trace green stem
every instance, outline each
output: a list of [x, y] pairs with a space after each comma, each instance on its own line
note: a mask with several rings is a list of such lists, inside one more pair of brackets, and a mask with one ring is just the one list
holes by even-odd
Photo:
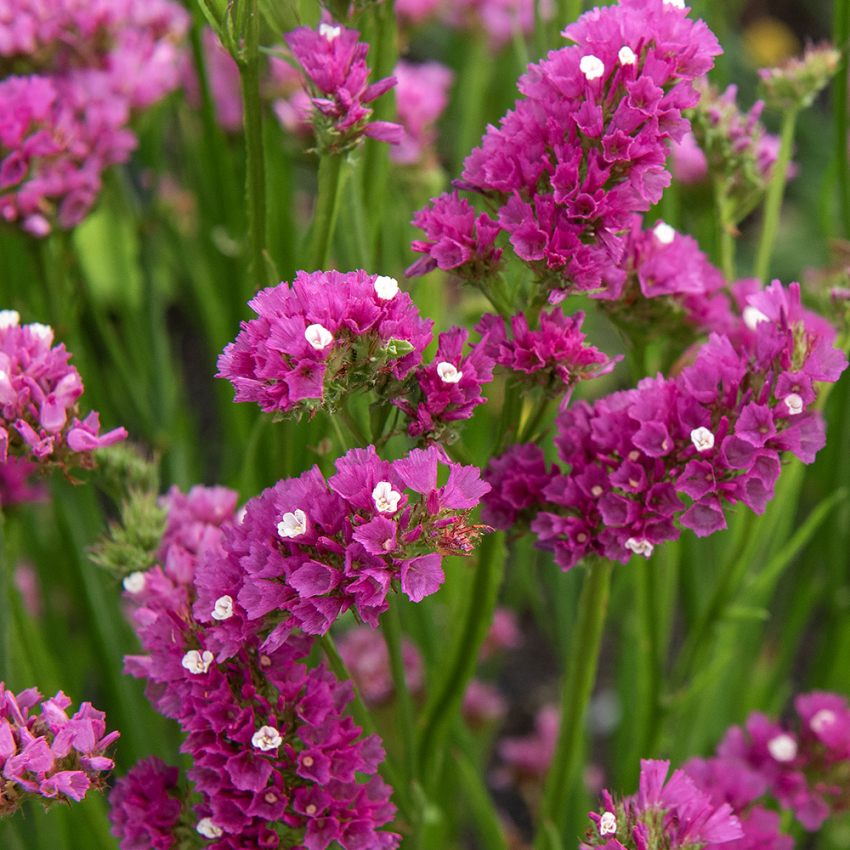
[[360, 447], [365, 447], [369, 445], [369, 441], [363, 431], [359, 424], [348, 409], [347, 398], [344, 398], [342, 404], [338, 409], [336, 414], [341, 418]]
[[12, 572], [7, 557], [4, 512], [0, 504], [0, 587], [2, 587], [2, 598], [0, 602], [0, 681], [4, 681], [9, 688], [13, 687], [11, 647], [12, 633], [12, 595], [13, 591]]
[[310, 246], [308, 267], [310, 271], [324, 270], [328, 264], [344, 182], [347, 175], [346, 158], [343, 153], [323, 154], [320, 161], [318, 176], [318, 195]]
[[832, 84], [832, 104], [835, 126], [835, 159], [836, 157], [840, 215], [843, 238], [850, 238], [850, 167], [848, 161], [848, 43], [850, 39], [850, 0], [834, 0], [833, 42], [841, 49], [841, 59]]
[[260, 17], [257, 0], [246, 0], [243, 47], [238, 59], [244, 108], [244, 124], [246, 151], [246, 198], [248, 229], [248, 248], [250, 273], [256, 290], [263, 288], [268, 284], [264, 256], [266, 248], [266, 218], [265, 169], [262, 126], [262, 107], [260, 99], [259, 34]]
[[791, 158], [796, 121], [798, 113], [798, 109], [790, 109], [783, 115], [780, 148], [766, 196], [761, 233], [755, 262], [754, 275], [766, 283], [776, 237], [789, 164]]
[[589, 559], [578, 607], [578, 613], [570, 648], [567, 670], [561, 693], [561, 722], [558, 742], [546, 784], [534, 846], [536, 850], [551, 849], [550, 832], [560, 836], [564, 829], [568, 813], [568, 799], [578, 767], [582, 749], [585, 712], [594, 686], [610, 588], [612, 561], [594, 556]]
[[583, 8], [583, 4], [582, 0], [557, 0], [557, 11], [555, 16], [549, 26], [549, 48], [554, 49], [562, 45], [563, 40], [560, 34], [562, 29], [567, 25], [575, 21], [581, 15]]
[[714, 183], [714, 194], [717, 213], [716, 218], [719, 230], [718, 243], [720, 262], [720, 266], [727, 281], [731, 283], [736, 279], [735, 262], [735, 222], [731, 220], [729, 213], [730, 204], [726, 195], [726, 188], [721, 178], [715, 178]]
[[545, 417], [551, 406], [553, 399], [549, 398], [544, 394], [541, 394], [527, 420], [523, 426], [518, 441], [520, 443], [528, 442], [532, 439], [540, 423]]

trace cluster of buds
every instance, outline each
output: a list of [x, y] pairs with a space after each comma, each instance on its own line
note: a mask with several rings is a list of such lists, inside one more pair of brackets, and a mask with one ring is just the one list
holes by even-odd
[[39, 714], [31, 710], [44, 698], [35, 688], [29, 688], [16, 695], [0, 684], [0, 817], [14, 813], [26, 800], [37, 799], [46, 805], [56, 801], [82, 801], [90, 787], [105, 788], [105, 774], [114, 767], [113, 760], [104, 754], [120, 735], [117, 731], [106, 734], [105, 715], [86, 702], [69, 719], [67, 711], [72, 702], [60, 691], [56, 696], [41, 703]]
[[808, 45], [802, 58], [793, 58], [780, 67], [759, 70], [760, 84], [764, 98], [769, 108], [781, 112], [797, 111], [809, 107], [835, 74], [841, 58], [841, 52], [829, 43], [818, 45]]

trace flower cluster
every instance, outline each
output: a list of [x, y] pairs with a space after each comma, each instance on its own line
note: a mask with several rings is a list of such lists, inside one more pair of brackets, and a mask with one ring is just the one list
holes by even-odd
[[429, 442], [451, 442], [457, 437], [451, 423], [470, 418], [475, 407], [487, 401], [481, 394], [481, 386], [492, 381], [494, 360], [483, 345], [474, 346], [468, 355], [463, 356], [463, 347], [469, 332], [464, 328], [456, 327], [439, 335], [439, 345], [434, 360], [427, 366], [418, 368], [416, 375], [419, 392], [395, 399], [393, 403], [412, 418], [407, 430], [411, 437], [420, 437]]
[[404, 129], [399, 125], [384, 121], [369, 121], [372, 110], [366, 106], [396, 85], [396, 77], [387, 77], [367, 86], [366, 81], [370, 71], [365, 61], [369, 50], [368, 44], [359, 41], [359, 32], [323, 21], [315, 31], [309, 27], [300, 27], [284, 36], [285, 41], [295, 59], [299, 62], [310, 85], [314, 112], [314, 126], [320, 152], [341, 153], [353, 146], [363, 135], [382, 141], [397, 144], [404, 138]]
[[[417, 602], [436, 591], [445, 579], [441, 566], [443, 554], [469, 554], [483, 527], [469, 524], [469, 514], [490, 487], [480, 480], [477, 468], [450, 463], [439, 448], [412, 451], [408, 456], [392, 462], [382, 461], [372, 447], [352, 450], [336, 461], [337, 473], [326, 481], [316, 466], [298, 478], [282, 481], [247, 503], [245, 516], [226, 541], [226, 558], [210, 558], [201, 565], [202, 581], [194, 614], [202, 622], [211, 622], [218, 599], [228, 596], [231, 606], [214, 636], [213, 650], [230, 654], [245, 637], [256, 634], [267, 614], [279, 623], [265, 645], [272, 645], [296, 626], [311, 634], [324, 634], [338, 616], [353, 607], [359, 618], [375, 627], [379, 614], [388, 608], [387, 596], [396, 580], [410, 600]], [[446, 485], [437, 487], [438, 469], [441, 464], [450, 467]]]
[[92, 466], [91, 451], [126, 439], [127, 433], [123, 426], [100, 436], [98, 413], [92, 412], [83, 420], [76, 419], [77, 401], [83, 390], [83, 383], [77, 370], [68, 364], [70, 356], [62, 343], [53, 347], [54, 331], [48, 326], [37, 323], [21, 325], [18, 312], [4, 309], [0, 313], [0, 463], [6, 462], [8, 455], [29, 456], [41, 463], [55, 463], [64, 468], [70, 465]]
[[181, 58], [179, 44], [190, 23], [190, 16], [179, 4], [168, 0], [114, 0], [92, 4], [64, 0], [48, 3], [34, 3], [30, 0], [11, 0], [0, 14], [0, 67], [6, 74], [0, 86], [0, 218], [20, 223], [31, 235], [45, 236], [55, 223], [66, 229], [80, 222], [93, 204], [101, 187], [101, 174], [109, 165], [127, 160], [137, 140], [127, 125], [133, 113], [146, 108], [179, 85]]
[[421, 319], [408, 294], [401, 292], [394, 278], [366, 274], [362, 271], [346, 273], [333, 272], [298, 273], [291, 286], [285, 283], [260, 291], [249, 304], [259, 317], [242, 323], [242, 329], [235, 342], [228, 345], [218, 360], [219, 375], [233, 382], [237, 402], [256, 401], [264, 411], [311, 413], [322, 407], [333, 411], [342, 398], [357, 390], [374, 387], [378, 393], [389, 393], [420, 363], [423, 351], [432, 338], [430, 321]]
[[39, 468], [37, 464], [15, 457], [7, 457], [6, 461], [0, 464], [0, 508], [5, 509], [11, 505], [44, 501], [46, 497], [46, 489], [41, 485], [33, 481], [33, 477]]
[[[461, 186], [486, 196], [491, 205], [498, 207], [498, 228], [507, 233], [516, 255], [531, 265], [537, 277], [550, 291], [550, 301], [559, 301], [570, 291], [591, 291], [601, 297], [615, 297], [624, 275], [618, 266], [624, 246], [619, 232], [627, 226], [629, 213], [650, 209], [671, 179], [665, 168], [668, 139], [679, 140], [690, 126], [680, 111], [698, 102], [691, 81], [711, 68], [720, 45], [702, 21], [690, 21], [682, 4], [660, 0], [624, 0], [618, 5], [589, 11], [562, 33], [575, 43], [530, 66], [518, 85], [524, 97], [502, 120], [499, 128], [490, 127], [481, 144], [466, 160]], [[438, 236], [441, 217], [434, 206], [428, 242], [413, 242], [413, 249], [425, 253], [441, 268], [457, 269], [464, 260], [432, 252], [442, 243]]]
[[[752, 713], [743, 728], [735, 726], [728, 730], [713, 759], [691, 759], [684, 768], [698, 785], [716, 801], [728, 803], [741, 818], [746, 836], [752, 831], [778, 833], [779, 815], [765, 810], [761, 804], [772, 798], [783, 808], [791, 810], [806, 830], [817, 831], [829, 815], [847, 811], [850, 806], [850, 790], [847, 779], [850, 762], [850, 709], [844, 697], [829, 692], [813, 692], [796, 697], [795, 706], [799, 717], [798, 731], [786, 728], [758, 712]], [[788, 846], [791, 839], [781, 836], [782, 841]], [[781, 842], [776, 850], [786, 850]]]
[[508, 338], [503, 318], [490, 314], [483, 316], [476, 329], [484, 338], [479, 345], [501, 366], [520, 382], [541, 386], [547, 398], [562, 398], [561, 407], [565, 408], [575, 387], [580, 381], [609, 373], [621, 357], [611, 359], [593, 346], [585, 345], [586, 335], [580, 332], [585, 313], [579, 312], [571, 316], [565, 316], [561, 308], [557, 307], [550, 312], [542, 312], [539, 318], [540, 330], [531, 330], [523, 312], [511, 318], [512, 339]]
[[405, 134], [401, 142], [390, 150], [390, 159], [400, 164], [413, 164], [422, 160], [429, 147], [434, 143], [436, 132], [433, 126], [441, 116], [448, 102], [448, 91], [452, 84], [454, 75], [451, 69], [437, 62], [428, 62], [417, 65], [400, 60], [393, 72], [398, 82], [397, 93], [397, 107], [398, 117]]
[[[742, 503], [762, 514], [780, 473], [780, 453], [789, 451], [808, 464], [825, 442], [822, 415], [809, 407], [816, 398], [815, 382], [834, 382], [847, 365], [844, 353], [831, 347], [831, 337], [814, 330], [800, 304], [799, 284], [792, 284], [787, 292], [776, 280], [768, 289], [750, 296], [741, 323], [741, 343], [737, 350], [727, 337], [713, 333], [692, 364], [674, 378], [645, 378], [635, 390], [622, 391], [590, 405], [582, 402], [559, 415], [556, 442], [561, 460], [569, 466], [569, 473], [557, 476], [543, 487], [544, 506], [531, 525], [543, 547], [554, 551], [556, 561], [566, 570], [590, 552], [624, 562], [635, 552], [648, 557], [657, 543], [678, 538], [679, 530], [673, 519], [702, 537], [726, 527], [722, 503]], [[487, 519], [510, 515], [504, 508], [516, 498], [492, 495], [484, 500], [494, 506]], [[521, 495], [523, 472], [503, 472], [497, 476]], [[525, 489], [530, 491], [541, 482], [539, 461], [528, 466], [533, 476]]]
[[715, 804], [683, 770], [677, 770], [666, 780], [670, 765], [668, 761], [642, 760], [638, 794], [617, 801], [605, 790], [602, 795], [603, 810], [590, 813], [592, 823], [579, 846], [584, 850], [595, 847], [604, 847], [608, 850], [646, 850], [651, 847], [682, 848], [721, 844], [740, 839], [743, 835], [740, 822], [727, 803]]
[[769, 108], [782, 112], [803, 109], [811, 106], [818, 94], [824, 89], [838, 69], [842, 52], [827, 42], [819, 45], [808, 45], [802, 58], [791, 59], [781, 67], [759, 70], [760, 84]]
[[[321, 665], [308, 670], [302, 662], [311, 650], [311, 640], [300, 634], [279, 639], [274, 648], [261, 648], [257, 632], [217, 659], [207, 647], [224, 643], [215, 636], [235, 614], [238, 604], [232, 595], [222, 594], [204, 583], [221, 575], [213, 565], [221, 564], [239, 526], [234, 515], [235, 494], [222, 488], [194, 488], [187, 497], [175, 491], [168, 495], [169, 525], [163, 539], [160, 567], [127, 577], [124, 593], [135, 607], [134, 620], [146, 655], [126, 657], [126, 671], [148, 681], [147, 693], [157, 711], [178, 721], [187, 737], [181, 749], [193, 758], [187, 775], [202, 798], [195, 809], [195, 829], [218, 850], [277, 846], [280, 837], [273, 825], [282, 824], [288, 829], [287, 845], [323, 850], [335, 840], [346, 850], [396, 847], [398, 836], [376, 830], [393, 818], [395, 809], [389, 801], [390, 790], [375, 773], [384, 755], [378, 736], [361, 737], [362, 730], [341, 714], [352, 696], [352, 682], [340, 682]], [[165, 840], [181, 818], [173, 773], [160, 764], [139, 765], [134, 774], [117, 787], [111, 799], [113, 834], [120, 839], [122, 850], [129, 850], [141, 836]], [[142, 777], [152, 774], [152, 784], [141, 787]], [[371, 776], [366, 783], [357, 780], [358, 773]]]
[[104, 753], [119, 736], [118, 731], [106, 734], [105, 715], [86, 702], [69, 719], [67, 711], [72, 702], [60, 690], [56, 696], [41, 703], [39, 714], [31, 711], [44, 697], [33, 687], [14, 695], [0, 683], [0, 816], [6, 816], [17, 810], [25, 800], [40, 799], [46, 805], [53, 801], [81, 801], [91, 786], [101, 789], [105, 787], [105, 773], [113, 769], [115, 763]]

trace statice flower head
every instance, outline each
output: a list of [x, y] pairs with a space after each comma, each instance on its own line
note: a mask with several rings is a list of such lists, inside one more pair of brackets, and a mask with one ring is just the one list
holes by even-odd
[[109, 3], [85, 4], [69, 0], [35, 4], [32, 0], [12, 0], [0, 23], [0, 107], [0, 216], [8, 222], [19, 222], [28, 233], [42, 238], [57, 224], [66, 229], [79, 223], [95, 201], [101, 185], [101, 173], [112, 164], [126, 161], [138, 142], [128, 125], [133, 114], [146, 108], [179, 85], [182, 60], [180, 44], [191, 18], [179, 4], [165, 0], [115, 0]]
[[236, 389], [235, 402], [256, 401], [264, 411], [297, 416], [323, 408], [333, 412], [342, 398], [356, 391], [374, 388], [379, 395], [393, 396], [402, 380], [420, 363], [423, 351], [432, 339], [430, 320], [421, 319], [408, 294], [400, 291], [395, 279], [359, 271], [347, 273], [332, 271], [311, 273], [299, 272], [291, 285], [285, 283], [260, 291], [249, 304], [259, 317], [243, 323], [238, 339], [226, 347], [218, 362], [219, 376], [229, 379]]
[[[237, 133], [243, 129], [243, 105], [239, 70], [237, 64], [211, 27], [203, 27], [201, 39], [203, 58], [208, 87], [217, 122], [222, 129], [229, 133]], [[200, 99], [197, 80], [193, 76], [186, 82], [191, 96], [190, 102], [195, 101], [200, 107]]]
[[715, 805], [682, 770], [675, 770], [668, 780], [669, 761], [642, 760], [638, 794], [634, 796], [616, 800], [607, 791], [603, 792], [601, 812], [590, 812], [592, 824], [586, 831], [581, 848], [605, 847], [609, 850], [645, 850], [649, 847], [678, 848], [701, 848], [708, 844], [724, 844], [741, 838], [743, 834], [740, 822], [728, 804]]
[[371, 70], [365, 64], [370, 45], [359, 41], [359, 32], [325, 20], [314, 30], [309, 27], [300, 27], [284, 36], [287, 46], [302, 68], [311, 90], [317, 145], [320, 152], [341, 153], [352, 148], [363, 135], [382, 141], [397, 144], [404, 138], [404, 130], [400, 125], [384, 121], [368, 121], [372, 111], [367, 105], [396, 85], [396, 77], [387, 77], [367, 86], [366, 82]]
[[[534, 32], [535, 4], [529, 0], [460, 0], [460, 2], [444, 4], [440, 10], [440, 21], [449, 27], [470, 31], [484, 31], [490, 48], [497, 51], [503, 49], [519, 33], [526, 37]], [[553, 3], [549, 0], [544, 0], [539, 5], [538, 13], [543, 21], [551, 21], [553, 14]]]
[[[72, 703], [61, 690], [54, 697], [44, 701], [37, 689], [30, 688], [15, 695], [0, 683], [0, 817], [14, 813], [26, 800], [38, 799], [46, 806], [56, 801], [81, 801], [91, 786], [101, 790], [105, 788], [105, 774], [114, 768], [113, 760], [105, 755], [106, 751], [119, 737], [119, 732], [106, 733], [105, 715], [86, 702], [70, 718], [66, 711]], [[40, 703], [40, 712], [34, 709]]]
[[[789, 451], [808, 464], [825, 442], [822, 415], [812, 407], [818, 382], [835, 382], [847, 365], [844, 353], [831, 347], [832, 336], [812, 327], [801, 305], [798, 283], [786, 290], [777, 282], [748, 298], [760, 317], [735, 349], [727, 336], [712, 334], [693, 362], [674, 378], [645, 378], [633, 390], [621, 391], [590, 405], [582, 401], [559, 415], [555, 441], [561, 461], [570, 469], [543, 487], [544, 504], [531, 525], [542, 547], [554, 551], [556, 561], [566, 570], [590, 553], [625, 562], [633, 553], [648, 557], [658, 543], [678, 538], [680, 524], [703, 537], [726, 527], [724, 505], [741, 503], [762, 514], [780, 473], [782, 452]], [[486, 501], [498, 506], [501, 500], [492, 494]]]
[[[622, 232], [631, 212], [644, 211], [658, 201], [671, 176], [665, 169], [668, 139], [679, 140], [690, 126], [680, 112], [698, 101], [691, 81], [710, 68], [721, 47], [703, 22], [687, 19], [685, 9], [661, 0], [625, 0], [618, 5], [588, 11], [563, 32], [574, 43], [531, 65], [518, 84], [523, 96], [497, 127], [490, 126], [479, 147], [466, 159], [463, 180], [454, 185], [485, 196], [517, 256], [529, 264], [555, 303], [574, 290], [603, 296], [620, 285], [623, 275], [618, 267], [623, 251]], [[462, 276], [475, 278], [475, 268], [449, 265], [434, 250], [444, 242], [438, 230], [440, 220], [418, 215], [414, 223], [429, 223], [428, 241], [411, 245], [443, 268], [450, 267]], [[430, 269], [422, 262], [410, 271], [421, 273]]]
[[506, 737], [501, 740], [498, 746], [498, 754], [504, 766], [500, 771], [505, 779], [519, 785], [531, 782], [538, 783], [543, 781], [554, 757], [560, 726], [560, 713], [557, 706], [549, 705], [539, 709], [534, 719], [534, 728], [528, 735]]
[[548, 398], [561, 398], [562, 409], [567, 406], [573, 390], [580, 381], [608, 374], [622, 357], [609, 358], [595, 347], [585, 344], [586, 335], [580, 331], [585, 315], [581, 311], [571, 316], [565, 316], [562, 308], [557, 307], [550, 312], [542, 312], [539, 317], [540, 330], [531, 330], [524, 312], [511, 317], [511, 339], [507, 333], [505, 319], [486, 313], [475, 328], [484, 338], [480, 344], [499, 366], [504, 367], [517, 382], [541, 387]]
[[[375, 627], [395, 583], [415, 603], [438, 590], [444, 579], [441, 565], [444, 554], [469, 554], [484, 528], [471, 523], [470, 514], [488, 488], [475, 467], [451, 463], [439, 448], [416, 449], [397, 461], [382, 461], [372, 447], [352, 450], [336, 461], [337, 472], [326, 481], [317, 466], [295, 479], [286, 479], [248, 502], [246, 513], [225, 544], [226, 559], [209, 560], [200, 569], [210, 574], [195, 606], [195, 616], [202, 622], [212, 621], [214, 601], [226, 594], [233, 599], [233, 616], [223, 621], [217, 640], [227, 640], [227, 647], [238, 646], [243, 634], [278, 624], [268, 639], [270, 644], [296, 626], [310, 634], [324, 634], [339, 615], [352, 608], [360, 619]], [[448, 479], [442, 487], [436, 483], [440, 467], [448, 467]]]
[[0, 508], [6, 509], [14, 505], [46, 501], [48, 492], [42, 484], [34, 480], [39, 468], [36, 463], [15, 457], [7, 457], [6, 461], [0, 464]]
[[38, 323], [21, 325], [18, 313], [12, 310], [0, 310], [0, 463], [5, 463], [11, 455], [29, 459], [40, 464], [57, 465], [64, 469], [74, 465], [89, 467], [94, 465], [92, 451], [126, 439], [127, 433], [123, 426], [101, 435], [98, 414], [93, 411], [82, 420], [77, 418], [78, 408], [77, 402], [83, 391], [83, 384], [79, 374], [68, 362], [70, 355], [62, 343], [53, 346], [54, 333], [51, 327]]
[[463, 355], [463, 348], [469, 333], [465, 328], [456, 327], [439, 335], [439, 345], [432, 363], [417, 370], [418, 391], [393, 401], [395, 405], [405, 412], [411, 419], [408, 429], [409, 436], [420, 438], [427, 442], [453, 442], [458, 435], [453, 423], [471, 417], [475, 407], [486, 402], [481, 393], [481, 386], [492, 381], [494, 360], [483, 345], [474, 346], [469, 354]]
[[792, 58], [781, 67], [759, 70], [760, 84], [764, 98], [769, 108], [782, 112], [807, 108], [812, 104], [819, 93], [824, 89], [838, 69], [841, 56], [841, 52], [828, 42], [818, 45], [808, 45], [803, 56], [799, 58]]
[[448, 67], [433, 61], [420, 64], [414, 64], [400, 60], [395, 69], [394, 74], [398, 82], [396, 94], [398, 117], [405, 134], [401, 142], [390, 149], [390, 159], [401, 164], [414, 164], [421, 161], [433, 145], [437, 135], [434, 127], [448, 104], [448, 92], [454, 80], [454, 74]]
[[698, 184], [704, 182], [708, 177], [708, 165], [706, 156], [697, 142], [693, 132], [689, 130], [680, 141], [671, 144], [672, 170], [673, 177], [679, 182], [685, 184]]

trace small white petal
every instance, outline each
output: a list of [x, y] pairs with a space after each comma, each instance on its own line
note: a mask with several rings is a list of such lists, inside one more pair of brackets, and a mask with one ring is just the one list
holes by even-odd
[[626, 548], [637, 554], [642, 555], [647, 558], [649, 558], [653, 552], [654, 546], [651, 542], [645, 539], [629, 538], [624, 544]]
[[696, 448], [698, 452], [704, 452], [713, 448], [715, 444], [715, 436], [708, 428], [702, 427], [691, 430], [690, 438], [693, 444]]
[[624, 44], [621, 48], [618, 54], [618, 58], [621, 65], [631, 65], [636, 63], [637, 59], [636, 55], [630, 47]]
[[605, 72], [605, 66], [601, 59], [593, 55], [587, 55], [582, 58], [580, 62], [580, 70], [589, 81], [602, 77]]
[[199, 675], [207, 672], [213, 662], [214, 658], [213, 654], [209, 651], [204, 651], [202, 655], [198, 650], [191, 650], [186, 653], [182, 660], [182, 666], [192, 674]]
[[307, 519], [305, 513], [301, 509], [297, 509], [293, 512], [287, 512], [283, 514], [282, 518], [277, 527], [279, 535], [284, 538], [293, 538], [301, 535], [305, 533], [307, 526]]
[[276, 749], [282, 744], [283, 740], [276, 728], [269, 726], [262, 726], [252, 737], [252, 746], [263, 751], [268, 751]]
[[655, 237], [662, 245], [669, 245], [674, 241], [676, 234], [676, 230], [668, 224], [664, 222], [660, 222], [654, 227], [653, 232]]
[[223, 830], [219, 827], [213, 824], [211, 818], [207, 817], [203, 817], [198, 823], [195, 830], [204, 837], [210, 839], [214, 839], [219, 837], [223, 834]]
[[811, 728], [818, 734], [823, 733], [826, 728], [834, 723], [837, 718], [835, 713], [828, 709], [821, 709], [813, 716], [810, 722]]
[[216, 600], [212, 615], [213, 619], [220, 621], [226, 620], [233, 616], [233, 601], [232, 597], [228, 595], [225, 595]]
[[32, 335], [47, 345], [51, 345], [54, 337], [54, 332], [51, 326], [40, 323], [32, 323], [24, 327], [27, 327]]
[[305, 329], [305, 338], [312, 347], [317, 350], [322, 350], [332, 343], [333, 339], [333, 334], [320, 324], [316, 323], [309, 326]]
[[377, 484], [373, 490], [372, 497], [375, 503], [377, 510], [382, 513], [391, 513], [395, 511], [401, 498], [401, 494], [393, 489], [390, 482], [382, 481]]
[[684, 9], [685, 5], [684, 0], [663, 0], [664, 5], [670, 5], [676, 8], [680, 9]]
[[463, 376], [463, 372], [458, 370], [454, 365], [446, 361], [442, 361], [437, 366], [437, 371], [438, 375], [444, 383], [448, 383], [455, 384], [459, 382]]
[[802, 413], [804, 409], [804, 404], [801, 396], [795, 393], [790, 393], [784, 400], [785, 403], [788, 409], [789, 415], [796, 415]]
[[391, 277], [378, 275], [374, 283], [375, 291], [379, 298], [383, 300], [390, 300], [399, 292], [399, 288], [397, 280]]
[[242, 505], [236, 512], [234, 516], [234, 520], [237, 525], [241, 525], [243, 522], [247, 513], [247, 505]]
[[796, 757], [798, 748], [795, 740], [789, 734], [783, 733], [769, 740], [767, 747], [770, 754], [776, 761], [784, 763], [793, 761]]
[[19, 325], [20, 321], [20, 314], [14, 310], [0, 310], [0, 330]]
[[140, 592], [145, 588], [146, 580], [144, 573], [140, 571], [135, 571], [125, 577], [122, 583], [125, 590], [130, 593], [135, 594]]
[[742, 316], [745, 326], [751, 330], [755, 330], [756, 326], [761, 322], [770, 321], [767, 316], [755, 307], [751, 306], [746, 306], [743, 311]]
[[329, 42], [335, 41], [334, 40], [341, 35], [341, 26], [333, 26], [326, 23], [319, 24], [319, 34], [325, 38]]
[[616, 834], [617, 828], [617, 823], [615, 815], [610, 812], [605, 812], [602, 816], [599, 825], [599, 835], [603, 836], [611, 834]]

